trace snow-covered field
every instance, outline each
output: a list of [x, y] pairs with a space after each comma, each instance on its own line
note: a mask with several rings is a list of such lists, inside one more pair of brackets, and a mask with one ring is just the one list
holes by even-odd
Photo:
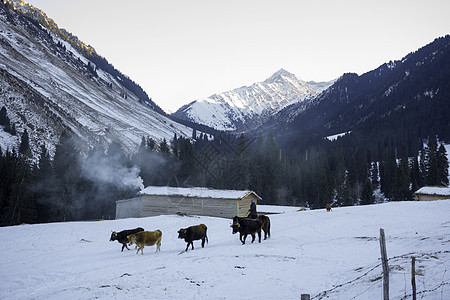
[[[272, 226], [270, 239], [241, 245], [237, 235], [231, 235], [230, 219], [203, 217], [164, 216], [136, 219], [27, 225], [0, 228], [0, 299], [299, 299], [302, 293], [309, 293], [313, 299], [382, 299], [382, 269], [380, 262], [379, 229], [385, 229], [390, 271], [390, 299], [411, 299], [411, 257], [416, 256], [416, 276], [418, 299], [450, 299], [450, 273], [447, 269], [450, 264], [450, 199], [430, 202], [402, 202], [353, 207], [335, 208], [330, 213], [324, 210], [300, 211], [291, 208], [257, 207], [262, 211], [276, 210], [281, 213], [270, 215]], [[160, 229], [163, 233], [161, 251], [155, 254], [155, 246], [145, 248], [143, 255], [132, 250], [122, 252], [120, 243], [108, 241], [112, 230], [121, 230], [139, 226], [151, 230]], [[199, 241], [194, 242], [195, 250], [181, 253], [186, 247], [185, 241], [177, 239], [177, 229], [201, 223], [208, 225], [209, 243], [202, 249]]]

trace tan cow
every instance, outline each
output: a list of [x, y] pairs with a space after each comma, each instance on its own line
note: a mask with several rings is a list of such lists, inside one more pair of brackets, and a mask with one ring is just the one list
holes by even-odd
[[127, 236], [129, 244], [132, 245], [133, 243], [137, 245], [138, 247], [136, 254], [138, 254], [139, 250], [141, 250], [141, 254], [143, 254], [143, 250], [144, 246], [152, 246], [156, 244], [156, 251], [154, 252], [160, 251], [161, 240], [162, 238], [162, 233], [159, 229], [155, 231], [143, 231], [133, 234]]

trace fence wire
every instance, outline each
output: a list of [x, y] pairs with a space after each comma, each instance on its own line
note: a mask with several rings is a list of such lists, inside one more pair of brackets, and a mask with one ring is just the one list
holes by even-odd
[[[412, 298], [411, 276], [412, 272], [411, 261], [412, 257], [416, 257], [416, 268], [415, 272], [417, 292], [416, 293], [417, 299], [427, 299], [432, 296], [435, 299], [444, 299], [449, 294], [443, 294], [447, 287], [450, 288], [450, 279], [448, 276], [448, 264], [450, 260], [445, 257], [450, 251], [438, 251], [430, 253], [410, 253], [389, 258], [389, 277], [404, 277], [404, 287], [402, 295], [398, 295], [399, 291], [398, 278], [394, 278], [398, 283], [390, 286], [391, 294], [398, 294], [390, 299], [396, 300], [404, 300]], [[369, 269], [362, 274], [353, 279], [337, 285], [314, 296], [310, 299], [321, 299], [328, 298], [333, 294], [358, 286], [365, 282], [374, 282], [348, 299], [367, 299], [367, 292], [376, 288], [381, 290], [381, 299], [382, 297], [382, 279], [381, 262], [369, 268]], [[375, 270], [380, 270], [380, 273], [372, 274]], [[435, 261], [434, 265], [424, 266], [427, 264], [433, 263]], [[444, 256], [443, 260], [437, 256]], [[435, 293], [441, 293], [440, 297]], [[392, 290], [397, 287], [397, 290]]]

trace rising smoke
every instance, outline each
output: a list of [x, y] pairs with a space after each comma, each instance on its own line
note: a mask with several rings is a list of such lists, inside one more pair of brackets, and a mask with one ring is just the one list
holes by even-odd
[[140, 172], [140, 168], [136, 165], [132, 166], [127, 166], [126, 161], [122, 155], [115, 153], [112, 155], [105, 155], [102, 151], [98, 151], [90, 154], [86, 159], [81, 162], [81, 170], [85, 178], [95, 183], [96, 182], [103, 184], [110, 184], [121, 190], [130, 189], [144, 189], [143, 179], [139, 176]]

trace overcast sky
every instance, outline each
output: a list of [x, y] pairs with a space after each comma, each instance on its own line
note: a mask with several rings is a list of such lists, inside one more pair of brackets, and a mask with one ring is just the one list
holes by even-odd
[[436, 38], [450, 33], [450, 0], [344, 0], [272, 0], [178, 0], [132, 0], [27, 0], [33, 5], [41, 9], [61, 27], [66, 29], [94, 48], [119, 70], [140, 85], [158, 105], [168, 112], [173, 112], [183, 105], [200, 98], [264, 80], [282, 67], [304, 80], [324, 81], [334, 79], [347, 72], [365, 73], [390, 60], [397, 60], [431, 42]]

